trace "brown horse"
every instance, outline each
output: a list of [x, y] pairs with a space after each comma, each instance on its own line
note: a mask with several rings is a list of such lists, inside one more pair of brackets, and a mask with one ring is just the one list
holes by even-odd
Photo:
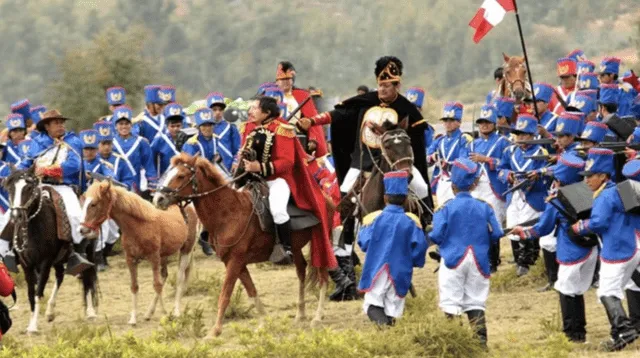
[[123, 188], [112, 185], [110, 181], [92, 183], [85, 195], [81, 232], [86, 236], [96, 236], [101, 224], [110, 217], [120, 226], [122, 244], [131, 276], [132, 308], [129, 324], [135, 325], [138, 287], [137, 276], [137, 267], [142, 258], [150, 261], [152, 266], [156, 296], [149, 307], [145, 319], [150, 320], [159, 301], [162, 313], [166, 313], [162, 297], [162, 289], [168, 275], [167, 266], [169, 256], [180, 251], [174, 313], [175, 317], [180, 315], [180, 302], [190, 270], [192, 261], [192, 251], [198, 232], [198, 222], [194, 208], [190, 206], [184, 207], [184, 217], [179, 206], [173, 206], [165, 211], [157, 209], [150, 203]]
[[[172, 158], [172, 167], [161, 181], [160, 186], [154, 197], [154, 205], [164, 208], [178, 201], [192, 200], [198, 215], [204, 226], [209, 232], [209, 240], [226, 267], [226, 274], [218, 302], [217, 320], [208, 337], [217, 336], [221, 333], [224, 314], [230, 300], [236, 280], [240, 279], [249, 297], [253, 299], [257, 311], [262, 314], [264, 310], [247, 267], [251, 263], [268, 261], [274, 245], [274, 235], [262, 231], [250, 191], [233, 189], [216, 168], [208, 161], [198, 156], [192, 157], [184, 153]], [[299, 283], [296, 323], [305, 318], [305, 284], [307, 263], [301, 250], [311, 239], [311, 228], [292, 231], [292, 248], [293, 258]], [[326, 268], [317, 268], [312, 273], [311, 284], [320, 283], [320, 291], [318, 307], [312, 322], [312, 326], [318, 326], [322, 319], [327, 286], [328, 273]], [[332, 216], [332, 203], [327, 199], [328, 217]]]
[[525, 98], [529, 98], [531, 95], [531, 85], [528, 80], [528, 72], [524, 57], [518, 56], [509, 56], [503, 53], [504, 62], [503, 67], [503, 78], [498, 87], [497, 92], [502, 97], [511, 97], [516, 100], [516, 104], [520, 104]]

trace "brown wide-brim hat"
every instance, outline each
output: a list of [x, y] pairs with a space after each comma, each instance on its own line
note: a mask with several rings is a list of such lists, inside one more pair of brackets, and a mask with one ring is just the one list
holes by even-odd
[[36, 129], [40, 132], [44, 132], [45, 130], [44, 124], [51, 120], [55, 119], [70, 120], [70, 118], [65, 117], [61, 115], [61, 114], [58, 110], [54, 109], [46, 111], [45, 112], [41, 114], [41, 118], [39, 122], [36, 124]]

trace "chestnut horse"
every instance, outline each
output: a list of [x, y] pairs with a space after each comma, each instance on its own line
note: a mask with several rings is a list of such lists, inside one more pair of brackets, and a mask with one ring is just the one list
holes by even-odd
[[[230, 182], [224, 179], [221, 173], [207, 160], [198, 156], [192, 157], [183, 153], [172, 158], [172, 166], [160, 183], [154, 198], [154, 205], [163, 208], [178, 201], [192, 200], [201, 221], [210, 234], [209, 239], [226, 268], [226, 274], [218, 302], [217, 320], [208, 337], [217, 336], [221, 333], [224, 314], [230, 300], [236, 280], [240, 280], [259, 313], [263, 314], [264, 310], [246, 264], [268, 261], [274, 245], [274, 235], [262, 231], [250, 191], [230, 187]], [[293, 258], [299, 283], [296, 323], [305, 318], [305, 284], [307, 263], [301, 250], [311, 239], [311, 228], [292, 232], [292, 248]], [[321, 322], [326, 296], [328, 273], [326, 268], [316, 268], [311, 274], [311, 284], [320, 283], [320, 290], [318, 307], [311, 325], [316, 327]], [[327, 200], [328, 217], [332, 217], [333, 208], [331, 202]]]
[[192, 253], [195, 241], [198, 236], [198, 220], [193, 206], [184, 207], [184, 217], [179, 206], [173, 206], [165, 211], [156, 208], [136, 194], [114, 185], [110, 181], [94, 182], [85, 193], [82, 223], [80, 229], [85, 237], [96, 236], [102, 223], [110, 217], [120, 226], [122, 245], [131, 276], [132, 308], [129, 324], [135, 325], [138, 287], [137, 276], [137, 267], [142, 258], [151, 262], [156, 295], [147, 312], [144, 320], [150, 320], [159, 301], [162, 313], [166, 313], [162, 296], [163, 286], [168, 275], [167, 266], [169, 256], [179, 251], [179, 263], [175, 301], [174, 316], [180, 316], [180, 302], [192, 264]]

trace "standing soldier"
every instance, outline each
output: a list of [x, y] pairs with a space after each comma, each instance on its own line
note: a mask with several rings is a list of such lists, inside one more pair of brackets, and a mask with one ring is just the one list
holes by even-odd
[[152, 142], [159, 133], [163, 133], [165, 129], [165, 121], [162, 113], [165, 105], [175, 101], [175, 88], [171, 86], [149, 85], [144, 88], [145, 94], [146, 109], [135, 118], [133, 122], [139, 129], [139, 135], [145, 138], [148, 142]]
[[549, 108], [556, 114], [561, 114], [564, 110], [562, 103], [557, 96], [559, 95], [566, 105], [571, 102], [572, 97], [575, 93], [577, 78], [577, 62], [571, 58], [561, 58], [557, 60], [557, 74], [560, 79], [560, 85], [556, 87], [556, 92], [549, 104]]
[[120, 106], [125, 105], [126, 101], [126, 92], [124, 88], [120, 87], [111, 87], [106, 90], [106, 96], [107, 102], [109, 106], [109, 109], [112, 113], [116, 107]]
[[[545, 178], [540, 178], [535, 171], [545, 166], [545, 160], [534, 160], [526, 157], [549, 154], [541, 145], [513, 144], [505, 150], [499, 166], [499, 177], [502, 182], [508, 184], [511, 189], [518, 185], [524, 185], [507, 195], [506, 223], [507, 227], [512, 227], [532, 219], [539, 217], [544, 209], [544, 199], [547, 194], [548, 185]], [[539, 254], [539, 243], [534, 240], [523, 243], [512, 242], [513, 256], [518, 266], [517, 271], [518, 277], [527, 274], [531, 265], [535, 264]], [[513, 131], [518, 141], [532, 140], [537, 132], [537, 120], [534, 116], [526, 114], [519, 116], [516, 126]], [[533, 175], [528, 176], [531, 171]]]
[[20, 143], [25, 139], [26, 131], [25, 122], [23, 117], [21, 114], [13, 113], [6, 117], [6, 127], [8, 130], [8, 140], [2, 154], [2, 161], [15, 165], [18, 165], [22, 159], [21, 151], [19, 147]]
[[[18, 114], [22, 115], [24, 121], [26, 126], [26, 122], [30, 120], [30, 103], [28, 99], [22, 99], [10, 105], [11, 113], [14, 114]], [[0, 142], [6, 142], [8, 139], [8, 127], [2, 130], [0, 137]]]
[[497, 127], [513, 127], [516, 123], [511, 123], [511, 119], [514, 113], [515, 109], [515, 99], [507, 97], [499, 97], [495, 99], [495, 106], [497, 110]]
[[539, 115], [539, 121], [538, 134], [543, 138], [552, 138], [552, 133], [555, 132], [556, 124], [558, 115], [552, 112], [549, 107], [549, 104], [554, 94], [553, 86], [547, 83], [534, 83], [534, 92], [536, 99], [537, 112]]
[[437, 177], [434, 171], [434, 177], [436, 196], [439, 207], [447, 201], [455, 197], [451, 188], [450, 173], [451, 164], [465, 153], [467, 153], [467, 146], [474, 140], [471, 136], [462, 132], [460, 129], [463, 112], [463, 105], [458, 102], [447, 102], [444, 106], [441, 120], [443, 123], [446, 131], [446, 135], [440, 137], [433, 142], [427, 153], [428, 155], [427, 161], [431, 165], [436, 164], [438, 172]]
[[41, 105], [39, 106], [35, 106], [30, 109], [30, 115], [32, 124], [27, 127], [27, 137], [30, 139], [35, 139], [41, 134], [37, 129], [37, 124], [41, 119], [41, 115], [46, 111], [46, 107]]
[[[470, 194], [474, 197], [480, 199], [490, 204], [495, 214], [498, 223], [502, 224], [505, 218], [505, 197], [501, 194], [507, 190], [507, 185], [499, 180], [498, 175], [498, 168], [504, 150], [511, 144], [506, 138], [497, 133], [496, 129], [497, 113], [497, 109], [491, 105], [486, 105], [481, 108], [480, 115], [476, 121], [479, 129], [479, 137], [472, 142], [466, 149], [469, 159], [479, 164], [479, 180], [477, 186]], [[490, 248], [489, 256], [491, 273], [496, 272], [497, 268], [500, 263], [500, 249], [499, 242], [492, 242]]]
[[182, 106], [176, 103], [169, 103], [164, 109], [163, 115], [166, 122], [167, 133], [161, 133], [157, 135], [151, 144], [151, 148], [153, 161], [156, 166], [158, 177], [160, 177], [169, 169], [172, 157], [179, 154], [188, 136], [181, 131], [185, 118]]
[[[291, 62], [283, 61], [278, 64], [276, 75], [276, 84], [284, 92], [284, 102], [287, 107], [287, 113], [291, 113], [307, 98], [312, 95], [307, 91], [294, 86], [295, 82], [296, 72], [294, 67]], [[322, 126], [307, 128], [308, 132], [307, 135], [308, 139], [306, 151], [311, 153], [315, 152], [315, 157], [322, 157], [327, 154], [327, 147]], [[296, 125], [300, 118], [312, 118], [318, 114], [313, 101], [309, 100], [302, 108], [291, 120], [292, 124]]]
[[222, 93], [214, 92], [207, 95], [207, 106], [213, 111], [214, 133], [217, 139], [217, 149], [221, 159], [221, 164], [230, 172], [235, 157], [240, 147], [240, 135], [237, 127], [226, 121], [223, 116], [226, 105]]
[[157, 175], [152, 156], [150, 144], [144, 137], [132, 134], [132, 124], [131, 120], [132, 114], [131, 108], [125, 105], [116, 108], [114, 115], [115, 124], [117, 132], [114, 137], [113, 144], [116, 153], [119, 154], [133, 177], [133, 181], [131, 190], [137, 193], [141, 194], [143, 177], [150, 187], [154, 187], [157, 180]]
[[[421, 111], [424, 103], [425, 96], [425, 92], [423, 88], [419, 87], [413, 87], [408, 89], [405, 95], [405, 97], [417, 107], [419, 111]], [[435, 129], [431, 125], [427, 123], [426, 128], [424, 133], [425, 149], [425, 153], [433, 142], [435, 133]]]
[[621, 60], [615, 57], [605, 57], [601, 62], [598, 75], [601, 84], [615, 84], [619, 86], [620, 91], [620, 95], [618, 109], [618, 115], [621, 117], [626, 116], [631, 114], [630, 108], [635, 98], [638, 94], [637, 90], [630, 84], [619, 80], [619, 71]]

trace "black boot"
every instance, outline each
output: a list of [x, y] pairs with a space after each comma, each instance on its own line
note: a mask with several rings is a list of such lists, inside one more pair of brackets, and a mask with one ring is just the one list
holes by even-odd
[[377, 306], [370, 305], [367, 311], [367, 314], [371, 321], [381, 326], [384, 325], [392, 325], [392, 319], [384, 313], [384, 308]]
[[[340, 266], [347, 276], [354, 284], [350, 286], [346, 289], [344, 296], [344, 300], [356, 300], [360, 298], [357, 291], [357, 282], [356, 278], [354, 260], [354, 255], [342, 258], [338, 262]], [[357, 259], [357, 254], [355, 256]]]
[[106, 260], [106, 256], [104, 252], [104, 250], [102, 250], [95, 253], [95, 259], [97, 267], [98, 272], [103, 272], [107, 270], [108, 269], [108, 265]]
[[599, 286], [599, 276], [600, 266], [600, 262], [599, 258], [596, 262], [596, 265], [592, 281], [592, 283], [591, 287], [596, 288], [600, 287]]
[[112, 244], [106, 243], [104, 248], [103, 251], [103, 255], [105, 258], [108, 257], [116, 256], [121, 253], [118, 251], [113, 251], [114, 244]]
[[629, 316], [631, 323], [636, 329], [636, 330], [640, 332], [640, 292], [631, 290], [626, 290], [626, 296], [628, 304], [628, 308]]
[[88, 242], [87, 239], [83, 239], [80, 244], [73, 244], [73, 250], [70, 255], [67, 263], [66, 274], [76, 276], [81, 273], [85, 270], [94, 266], [94, 264], [88, 261], [86, 257], [86, 250]]
[[2, 261], [9, 272], [18, 273], [18, 265], [16, 257], [14, 253], [13, 252], [9, 252], [8, 254], [3, 257], [2, 256]]
[[574, 323], [573, 328], [573, 335], [570, 340], [577, 343], [586, 343], [586, 313], [584, 297], [583, 295], [577, 295], [572, 297], [570, 301], [573, 308]]
[[476, 335], [479, 339], [482, 345], [485, 347], [487, 346], [487, 331], [485, 313], [483, 310], [472, 310], [466, 312], [470, 323], [473, 327]]
[[492, 274], [497, 272], [497, 269], [501, 262], [500, 257], [500, 246], [499, 242], [495, 242], [490, 245], [489, 253], [490, 265], [490, 271]]
[[350, 280], [348, 276], [344, 272], [340, 263], [341, 257], [336, 257], [339, 265], [336, 269], [329, 271], [329, 275], [334, 282], [336, 286], [335, 291], [328, 297], [332, 301], [341, 301], [346, 300], [345, 295], [347, 290], [350, 286], [354, 286], [354, 282]]
[[554, 284], [557, 278], [558, 265], [556, 261], [556, 253], [544, 249], [542, 250], [545, 267], [545, 271], [547, 275], [548, 281], [546, 285], [538, 290], [538, 292], [545, 292], [553, 289]]
[[522, 250], [521, 247], [520, 241], [516, 241], [510, 240], [512, 251], [513, 256], [513, 260], [512, 263], [517, 264], [518, 260]]
[[605, 297], [601, 297], [600, 299], [604, 306], [611, 326], [611, 340], [604, 343], [606, 349], [610, 351], [616, 351], [621, 350], [638, 338], [638, 333], [631, 323], [625, 312], [620, 299], [613, 296], [607, 296]]
[[281, 265], [289, 265], [294, 261], [292, 260], [293, 256], [291, 250], [291, 224], [290, 220], [282, 224], [276, 224], [276, 231], [279, 240], [279, 244], [274, 245], [274, 249], [270, 258], [271, 262]]
[[211, 246], [208, 241], [209, 233], [206, 231], [202, 231], [200, 235], [200, 239], [198, 241], [202, 249], [203, 253], [207, 256], [211, 256], [215, 253], [214, 252]]

